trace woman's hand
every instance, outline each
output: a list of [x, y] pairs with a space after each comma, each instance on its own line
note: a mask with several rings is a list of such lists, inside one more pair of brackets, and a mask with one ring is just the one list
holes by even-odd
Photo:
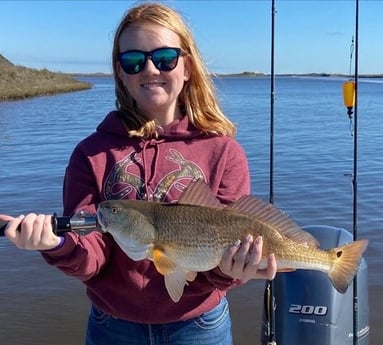
[[21, 215], [15, 218], [7, 215], [0, 215], [0, 220], [9, 221], [5, 231], [5, 236], [19, 248], [30, 250], [48, 250], [57, 247], [60, 243], [61, 239], [53, 233], [52, 224], [52, 215], [47, 215], [30, 213], [26, 216]]
[[248, 236], [244, 241], [240, 242], [240, 244], [231, 246], [225, 250], [224, 254], [219, 267], [223, 273], [235, 279], [239, 279], [243, 283], [244, 283], [251, 279], [266, 279], [271, 280], [275, 277], [277, 270], [277, 263], [274, 254], [270, 254], [267, 259], [267, 269], [257, 269], [262, 259], [262, 251], [263, 241], [262, 237], [257, 237], [254, 241], [252, 236]]

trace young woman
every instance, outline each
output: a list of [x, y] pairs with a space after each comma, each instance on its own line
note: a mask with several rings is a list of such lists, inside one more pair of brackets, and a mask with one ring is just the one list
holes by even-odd
[[[161, 4], [146, 4], [132, 8], [126, 14], [116, 31], [113, 48], [113, 65], [116, 95], [116, 110], [109, 113], [94, 133], [78, 144], [71, 157], [66, 172], [64, 186], [64, 215], [72, 215], [80, 211], [94, 214], [100, 202], [107, 199], [141, 199], [156, 202], [176, 202], [185, 188], [195, 179], [203, 179], [222, 203], [227, 204], [250, 192], [248, 164], [243, 150], [234, 138], [235, 127], [223, 114], [218, 104], [212, 82], [205, 68], [191, 33], [177, 12]], [[96, 232], [83, 236], [69, 231], [63, 238], [52, 234], [51, 216], [31, 214], [16, 218], [1, 216], [2, 220], [10, 220], [5, 234], [16, 246], [26, 249], [40, 250], [46, 261], [66, 273], [83, 281], [92, 304], [86, 337], [86, 345], [135, 344], [206, 344], [232, 344], [230, 320], [225, 294], [227, 290], [251, 279], [273, 279], [277, 266], [272, 254], [269, 259], [267, 271], [256, 270], [262, 254], [262, 238], [245, 238], [242, 242], [227, 249], [220, 265], [211, 271], [198, 274], [195, 280], [186, 287], [179, 302], [174, 303], [167, 293], [163, 279], [150, 260], [132, 261], [119, 247], [109, 234]]]

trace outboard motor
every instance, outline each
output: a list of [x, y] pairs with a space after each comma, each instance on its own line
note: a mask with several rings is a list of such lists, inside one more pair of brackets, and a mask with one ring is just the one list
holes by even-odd
[[[337, 292], [326, 275], [322, 272], [309, 270], [298, 270], [290, 273], [278, 273], [275, 279], [273, 288], [275, 301], [275, 339], [277, 345], [322, 345], [353, 344], [353, 288], [351, 283], [345, 294]], [[362, 258], [357, 280], [358, 292], [358, 345], [369, 345], [369, 314], [367, 268], [364, 258]], [[352, 235], [344, 229], [326, 226], [308, 226], [303, 229], [310, 233], [319, 241], [321, 249], [326, 249], [340, 246], [353, 240]], [[263, 319], [261, 340], [263, 345], [268, 344], [267, 333], [267, 311], [265, 306]]]

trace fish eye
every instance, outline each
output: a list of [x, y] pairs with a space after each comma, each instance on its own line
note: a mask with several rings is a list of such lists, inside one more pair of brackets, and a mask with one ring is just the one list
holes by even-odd
[[117, 208], [116, 207], [112, 207], [111, 210], [112, 213], [116, 214], [117, 212]]

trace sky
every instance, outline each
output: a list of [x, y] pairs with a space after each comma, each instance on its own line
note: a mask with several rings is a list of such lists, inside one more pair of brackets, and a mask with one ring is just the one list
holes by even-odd
[[[126, 10], [141, 1], [114, 0], [104, 1], [79, 0], [75, 1], [36, 1], [0, 0], [0, 54], [15, 64], [33, 68], [70, 73], [111, 73], [111, 53], [114, 32]], [[274, 73], [335, 73], [348, 74], [350, 70], [350, 55], [353, 74], [356, 54], [351, 52], [351, 45], [355, 30], [356, 5], [355, 0], [275, 0]], [[208, 69], [212, 73], [227, 73], [260, 72], [269, 74], [271, 70], [271, 0], [235, 1], [193, 0], [170, 0], [162, 2], [171, 6], [179, 11], [190, 27]], [[358, 69], [361, 74], [383, 73], [383, 13], [383, 0], [359, 0]]]

